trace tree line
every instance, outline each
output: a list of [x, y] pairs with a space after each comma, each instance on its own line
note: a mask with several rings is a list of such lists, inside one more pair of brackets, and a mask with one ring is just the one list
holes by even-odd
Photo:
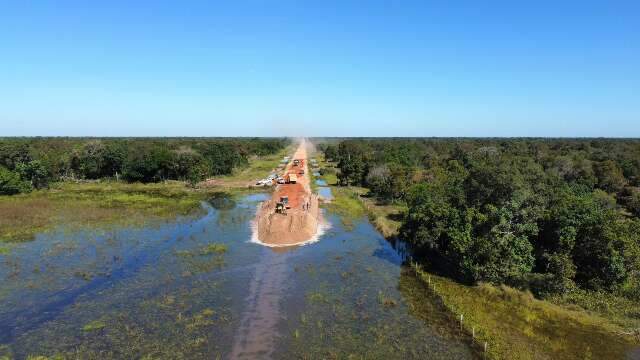
[[577, 289], [620, 293], [640, 301], [640, 140], [581, 139], [348, 139], [321, 145], [326, 158], [338, 163], [340, 185], [366, 186], [381, 202], [397, 202], [407, 205], [400, 236], [411, 245], [416, 255], [440, 271], [465, 282], [488, 282], [526, 288], [541, 296], [566, 293]]
[[11, 195], [45, 187], [51, 182], [72, 179], [102, 179], [109, 178], [120, 179], [130, 182], [156, 182], [170, 179], [187, 181], [194, 183], [211, 176], [229, 174], [235, 169], [247, 165], [249, 157], [273, 154], [281, 150], [288, 144], [288, 140], [275, 138], [89, 138], [4, 138], [0, 140], [0, 195]]

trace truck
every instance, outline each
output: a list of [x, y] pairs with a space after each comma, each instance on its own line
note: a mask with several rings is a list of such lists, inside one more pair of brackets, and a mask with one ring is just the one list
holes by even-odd
[[297, 182], [297, 175], [295, 174], [289, 174], [288, 177], [288, 182], [292, 184], [298, 183]]
[[300, 160], [296, 159], [293, 161], [293, 166], [298, 166], [300, 162]]

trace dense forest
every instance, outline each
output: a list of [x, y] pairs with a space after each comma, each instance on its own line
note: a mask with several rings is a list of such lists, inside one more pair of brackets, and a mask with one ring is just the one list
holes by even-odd
[[347, 139], [326, 143], [321, 146], [326, 158], [337, 162], [339, 184], [365, 186], [382, 202], [407, 205], [400, 236], [411, 245], [417, 257], [442, 273], [468, 283], [487, 282], [527, 289], [540, 296], [593, 291], [616, 294], [640, 301], [640, 140], [579, 139]]
[[231, 173], [233, 169], [247, 165], [249, 156], [273, 154], [283, 149], [289, 142], [285, 139], [253, 138], [166, 138], [162, 139], [146, 138], [2, 138], [0, 142], [0, 195], [11, 195], [45, 187], [52, 181], [113, 178], [133, 182], [156, 182], [171, 179], [188, 181], [194, 183], [211, 176]]

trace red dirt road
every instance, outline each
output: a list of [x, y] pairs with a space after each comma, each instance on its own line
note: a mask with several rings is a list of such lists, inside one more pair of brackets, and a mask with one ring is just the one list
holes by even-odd
[[[286, 166], [283, 178], [284, 176], [285, 180], [289, 174], [293, 174], [297, 175], [297, 184], [282, 184], [278, 186], [273, 196], [273, 200], [278, 201], [283, 196], [288, 196], [291, 209], [302, 209], [302, 205], [308, 203], [311, 192], [309, 182], [307, 167], [307, 160], [306, 143], [303, 141], [294, 154], [293, 159], [298, 159], [303, 162], [298, 166], [294, 166], [292, 161]], [[305, 171], [303, 175], [299, 174], [301, 170]]]
[[[307, 141], [302, 140], [291, 161], [285, 169], [284, 177], [290, 174], [296, 174], [298, 178], [296, 184], [284, 184], [278, 185], [271, 199], [262, 204], [257, 215], [258, 241], [270, 246], [289, 246], [304, 243], [316, 235], [318, 228], [319, 209], [317, 196], [311, 192], [307, 164]], [[275, 213], [275, 205], [282, 196], [289, 196], [287, 215]], [[297, 166], [292, 165], [295, 159], [300, 160], [301, 164]], [[304, 174], [299, 174], [302, 169]]]

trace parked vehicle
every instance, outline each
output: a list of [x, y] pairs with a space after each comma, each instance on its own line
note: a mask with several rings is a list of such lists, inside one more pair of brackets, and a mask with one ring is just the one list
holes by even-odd
[[261, 186], [269, 186], [273, 185], [273, 180], [271, 179], [265, 179], [257, 181], [256, 185]]

